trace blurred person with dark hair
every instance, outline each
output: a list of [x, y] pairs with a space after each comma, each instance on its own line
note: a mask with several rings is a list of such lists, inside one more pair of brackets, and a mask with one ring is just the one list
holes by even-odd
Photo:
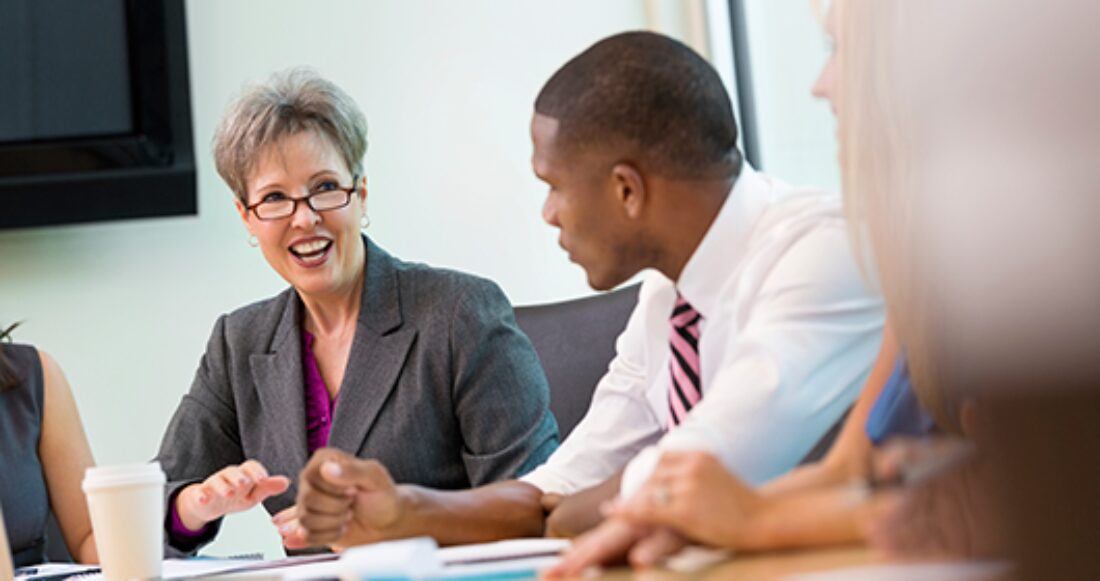
[[[737, 129], [728, 95], [716, 71], [700, 56], [678, 41], [649, 32], [628, 32], [603, 39], [573, 58], [552, 75], [537, 97], [531, 124], [534, 172], [550, 187], [543, 208], [544, 221], [560, 230], [559, 243], [584, 270], [593, 289], [608, 290], [649, 268], [636, 308], [617, 343], [616, 356], [596, 388], [588, 414], [548, 461], [524, 478], [451, 494], [393, 483], [382, 463], [355, 460], [334, 452], [318, 452], [303, 473], [300, 499], [309, 542], [345, 545], [427, 533], [444, 543], [480, 541], [509, 535], [504, 523], [528, 523], [529, 535], [543, 532], [542, 498], [549, 509], [565, 496], [548, 521], [551, 532], [568, 534], [593, 524], [594, 504], [640, 485], [662, 451], [706, 449], [755, 481], [763, 481], [792, 468], [843, 413], [862, 384], [882, 329], [881, 301], [862, 281], [848, 242], [838, 197], [808, 188], [795, 188], [749, 168], [736, 148]], [[629, 527], [620, 532], [630, 537], [640, 531]]]
[[60, 368], [50, 355], [29, 345], [10, 343], [11, 332], [17, 324], [0, 331], [0, 483], [0, 508], [11, 549], [13, 566], [19, 567], [46, 561], [45, 548], [45, 532], [50, 512], [56, 516], [67, 550], [80, 563], [97, 563], [98, 558], [89, 515], [81, 484], [86, 469], [95, 464], [70, 387]]

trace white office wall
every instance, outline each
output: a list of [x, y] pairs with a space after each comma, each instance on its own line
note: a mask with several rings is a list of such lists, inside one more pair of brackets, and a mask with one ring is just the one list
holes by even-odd
[[811, 88], [828, 56], [826, 38], [808, 0], [743, 0], [753, 78], [758, 136], [763, 170], [795, 184], [812, 184], [838, 191], [840, 183], [834, 120], [827, 104], [810, 96]]

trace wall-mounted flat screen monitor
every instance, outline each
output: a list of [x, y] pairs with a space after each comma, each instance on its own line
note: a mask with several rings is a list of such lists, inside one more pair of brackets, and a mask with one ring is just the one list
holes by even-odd
[[197, 209], [183, 0], [0, 0], [0, 229], [136, 218], [195, 214]]

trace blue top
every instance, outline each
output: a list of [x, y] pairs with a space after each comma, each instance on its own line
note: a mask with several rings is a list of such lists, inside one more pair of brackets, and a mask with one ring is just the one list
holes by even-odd
[[44, 562], [45, 530], [49, 513], [49, 500], [38, 451], [43, 409], [43, 373], [38, 353], [32, 346], [5, 343], [0, 350], [22, 380], [13, 388], [0, 392], [0, 467], [0, 504], [12, 552], [13, 562], [16, 567]]
[[936, 426], [933, 418], [924, 410], [912, 389], [906, 358], [902, 355], [898, 359], [894, 370], [876, 401], [868, 417], [865, 430], [872, 443], [877, 446], [894, 436], [922, 436], [930, 434]]

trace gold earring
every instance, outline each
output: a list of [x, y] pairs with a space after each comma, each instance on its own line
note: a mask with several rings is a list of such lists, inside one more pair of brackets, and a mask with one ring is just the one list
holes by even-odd
[[249, 246], [254, 247], [252, 248], [258, 247], [258, 239], [254, 234], [250, 234], [247, 240]]

